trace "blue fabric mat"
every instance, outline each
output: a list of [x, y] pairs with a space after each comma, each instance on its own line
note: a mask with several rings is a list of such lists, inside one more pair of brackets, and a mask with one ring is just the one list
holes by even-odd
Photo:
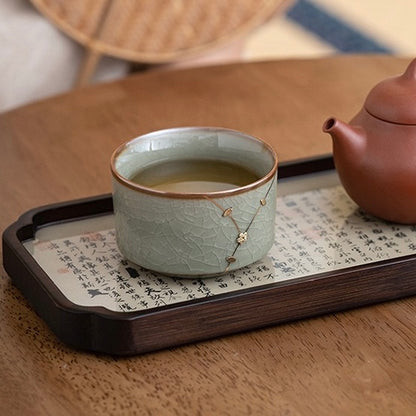
[[287, 18], [299, 25], [304, 29], [312, 33], [327, 43], [340, 52], [345, 53], [383, 53], [392, 54], [393, 50], [382, 44], [376, 39], [370, 37], [355, 27], [353, 27], [347, 22], [334, 15], [308, 0], [297, 0], [286, 12]]

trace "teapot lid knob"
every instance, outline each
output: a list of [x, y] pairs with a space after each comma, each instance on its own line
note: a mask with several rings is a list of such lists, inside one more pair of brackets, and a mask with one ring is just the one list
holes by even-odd
[[366, 99], [364, 106], [367, 111], [372, 115], [385, 121], [399, 124], [416, 125], [416, 58], [411, 61], [406, 70], [402, 75], [392, 77], [382, 81], [371, 90]]
[[416, 81], [416, 58], [411, 61], [406, 70], [402, 76], [404, 78], [406, 78], [410, 80]]

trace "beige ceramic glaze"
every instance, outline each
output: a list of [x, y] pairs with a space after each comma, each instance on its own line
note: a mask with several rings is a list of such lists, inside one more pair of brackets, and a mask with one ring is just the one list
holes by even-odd
[[383, 219], [400, 223], [416, 223], [416, 58], [410, 64], [404, 74], [384, 80], [375, 86], [370, 92], [360, 112], [347, 124], [334, 118], [328, 119], [323, 126], [323, 130], [332, 136], [335, 165], [342, 183], [350, 197], [361, 207], [368, 212]]

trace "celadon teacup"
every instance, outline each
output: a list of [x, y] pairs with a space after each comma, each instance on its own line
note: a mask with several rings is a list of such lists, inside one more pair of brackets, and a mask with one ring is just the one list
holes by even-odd
[[[113, 197], [117, 243], [120, 251], [126, 259], [149, 270], [167, 275], [193, 278], [219, 275], [248, 265], [264, 257], [273, 245], [276, 207], [277, 157], [272, 147], [258, 138], [230, 129], [210, 127], [183, 127], [152, 132], [138, 137], [120, 146], [111, 156], [111, 166], [113, 181]], [[246, 185], [226, 190], [210, 192], [165, 192], [141, 185], [131, 180], [139, 170], [158, 162], [184, 159], [207, 160], [230, 162], [251, 169], [259, 179]]]

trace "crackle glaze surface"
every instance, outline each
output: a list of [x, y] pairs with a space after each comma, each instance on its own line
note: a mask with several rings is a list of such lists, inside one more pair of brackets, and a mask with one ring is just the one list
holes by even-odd
[[[185, 277], [208, 276], [222, 274], [248, 265], [262, 258], [273, 245], [276, 198], [276, 182], [277, 158], [272, 148], [259, 139], [234, 130], [215, 127], [184, 127], [156, 131], [138, 137], [120, 146], [114, 153], [112, 159], [113, 195], [117, 244], [121, 253], [129, 260], [145, 268], [160, 273]], [[259, 177], [258, 181], [225, 192], [189, 193], [162, 192], [131, 182], [137, 171], [159, 161], [185, 160], [220, 160], [239, 164], [249, 169]]]
[[270, 249], [274, 240], [274, 222], [276, 207], [276, 177], [255, 189], [229, 197], [197, 199], [177, 199], [141, 193], [126, 187], [114, 179], [114, 204], [118, 246], [123, 255], [128, 259], [144, 267], [161, 273], [188, 276], [219, 274], [245, 266], [263, 257]]

